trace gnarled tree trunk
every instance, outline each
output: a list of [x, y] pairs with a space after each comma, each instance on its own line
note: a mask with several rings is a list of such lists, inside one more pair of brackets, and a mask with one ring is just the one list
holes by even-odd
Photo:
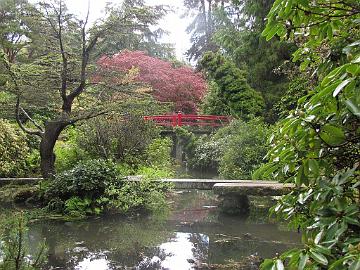
[[40, 144], [41, 168], [41, 173], [44, 178], [49, 178], [55, 174], [55, 161], [56, 157], [54, 151], [54, 147], [57, 140], [61, 132], [68, 124], [63, 121], [48, 121], [45, 125], [45, 129], [42, 135]]

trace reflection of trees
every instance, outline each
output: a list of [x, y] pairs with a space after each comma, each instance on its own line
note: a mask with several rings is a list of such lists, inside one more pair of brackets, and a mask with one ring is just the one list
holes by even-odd
[[209, 249], [209, 238], [207, 235], [199, 233], [191, 233], [189, 236], [190, 243], [191, 242], [194, 246], [194, 247], [192, 251], [194, 256], [198, 262], [206, 262], [208, 257]]
[[[29, 242], [38, 243], [45, 237], [49, 252], [47, 270], [52, 266], [61, 269], [72, 269], [86, 258], [99, 259], [106, 259], [109, 264], [109, 269], [123, 269], [136, 266], [138, 270], [149, 269], [161, 269], [160, 265], [167, 257], [163, 249], [158, 247], [161, 243], [168, 242], [170, 237], [176, 238], [174, 231], [188, 233], [188, 239], [194, 246], [193, 255], [197, 261], [212, 263], [222, 263], [230, 259], [239, 260], [257, 252], [262, 257], [272, 257], [276, 254], [293, 247], [286, 242], [294, 243], [300, 236], [292, 232], [279, 232], [276, 224], [260, 224], [256, 222], [230, 217], [222, 217], [215, 222], [208, 222], [208, 218], [202, 219], [205, 212], [201, 209], [203, 205], [212, 205], [211, 198], [208, 193], [193, 193], [183, 194], [176, 199], [182, 202], [177, 202], [170, 221], [162, 222], [149, 219], [145, 217], [130, 219], [126, 219], [114, 216], [88, 220], [79, 222], [50, 222], [30, 225]], [[182, 216], [186, 222], [182, 223], [183, 219], [174, 219], [176, 213], [186, 213]], [[194, 223], [196, 219], [200, 221]]]
[[[82, 222], [51, 222], [33, 225], [30, 229], [29, 233], [35, 238], [45, 238], [48, 249], [48, 264], [46, 268], [55, 267], [59, 267], [62, 269], [74, 269], [77, 264], [87, 258], [97, 259], [106, 258], [109, 262], [111, 269], [119, 269], [119, 267], [132, 266], [138, 265], [146, 257], [152, 257], [154, 253], [154, 248], [168, 239], [172, 232], [165, 228], [164, 224], [151, 220], [142, 219], [126, 220], [118, 218], [102, 219], [95, 219]], [[161, 252], [157, 252], [159, 258], [164, 257]], [[35, 242], [40, 239], [34, 239]]]
[[158, 247], [151, 249], [151, 253], [149, 254], [145, 257], [143, 259], [138, 265], [136, 268], [138, 270], [149, 270], [162, 269], [161, 264], [162, 266], [162, 262], [166, 259], [166, 257], [170, 255], [171, 254], [164, 253], [166, 252], [162, 249]]

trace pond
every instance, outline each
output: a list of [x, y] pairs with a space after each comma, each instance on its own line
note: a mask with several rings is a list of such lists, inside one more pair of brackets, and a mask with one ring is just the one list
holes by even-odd
[[[267, 217], [267, 210], [260, 205], [252, 210], [251, 214], [247, 219], [221, 216], [216, 206], [217, 202], [211, 191], [183, 191], [175, 194], [168, 199], [172, 209], [166, 215], [147, 217], [137, 217], [127, 218], [119, 216], [110, 216], [73, 222], [53, 221], [30, 223], [28, 235], [31, 249], [35, 250], [37, 244], [44, 238], [48, 251], [48, 261], [45, 269], [75, 269], [79, 270], [132, 269], [207, 269], [206, 265], [224, 265], [236, 261], [241, 261], [245, 258], [272, 257], [276, 254], [297, 246], [300, 242], [300, 235], [296, 232], [287, 231], [286, 226], [282, 226], [269, 222]], [[245, 269], [259, 269], [256, 264], [250, 263]]]

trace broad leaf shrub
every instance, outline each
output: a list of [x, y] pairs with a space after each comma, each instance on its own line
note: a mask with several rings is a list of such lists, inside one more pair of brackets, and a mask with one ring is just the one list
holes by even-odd
[[296, 40], [299, 44], [299, 48], [294, 54], [293, 60], [298, 62], [303, 73], [317, 80], [317, 86], [298, 100], [297, 109], [278, 124], [276, 133], [271, 140], [271, 149], [267, 155], [269, 162], [254, 174], [254, 179], [259, 175], [276, 178], [285, 182], [292, 183], [296, 186], [291, 193], [283, 197], [272, 211], [281, 218], [289, 220], [291, 224], [300, 229], [302, 233], [303, 248], [293, 249], [271, 260], [267, 258], [262, 265], [262, 269], [348, 269], [355, 270], [360, 269], [360, 213], [359, 204], [360, 172], [359, 168], [360, 152], [360, 43], [359, 19], [360, 5], [358, 1], [347, 0], [339, 2], [325, 0], [315, 1], [302, 0], [286, 1], [280, 0], [275, 2], [268, 16], [268, 22], [263, 34], [269, 39], [276, 35], [283, 39]]
[[216, 132], [208, 136], [203, 136], [197, 137], [193, 134], [183, 129], [178, 129], [177, 134], [184, 146], [187, 160], [190, 167], [203, 170], [208, 169], [216, 169], [222, 178], [229, 179], [249, 179], [255, 169], [265, 162], [263, 158], [268, 150], [268, 139], [271, 133], [271, 129], [260, 119], [256, 118], [247, 122], [240, 120], [235, 120], [231, 122], [229, 126], [223, 127]]
[[260, 119], [253, 119], [248, 122], [245, 122], [241, 120], [234, 120], [229, 126], [225, 127], [217, 132], [214, 137], [214, 140], [218, 141], [223, 144], [222, 147], [222, 153], [219, 164], [219, 170], [220, 176], [226, 179], [250, 179], [255, 169], [265, 162], [263, 158], [269, 148], [267, 141], [272, 130]]
[[58, 174], [48, 184], [45, 190], [44, 197], [48, 210], [76, 217], [83, 217], [87, 215], [94, 215], [106, 212], [118, 212], [125, 213], [142, 210], [151, 211], [158, 207], [152, 207], [157, 203], [159, 207], [164, 201], [165, 197], [164, 192], [168, 189], [168, 185], [152, 181], [158, 177], [145, 177], [140, 182], [129, 182], [123, 181], [123, 174], [118, 170], [116, 164], [110, 161], [100, 160], [89, 160], [80, 162], [72, 169]]
[[11, 177], [22, 176], [26, 168], [26, 160], [29, 153], [29, 149], [27, 144], [26, 137], [22, 132], [14, 128], [7, 120], [0, 119], [0, 177]]
[[171, 139], [167, 137], [168, 138], [157, 138], [147, 145], [145, 152], [146, 165], [151, 167], [160, 168], [167, 169], [165, 168], [169, 168], [172, 166], [171, 151], [172, 145], [172, 141]]

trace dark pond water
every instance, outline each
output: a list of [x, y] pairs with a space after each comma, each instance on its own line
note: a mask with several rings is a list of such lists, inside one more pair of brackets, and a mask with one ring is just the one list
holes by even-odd
[[45, 269], [75, 269], [79, 270], [132, 269], [195, 269], [195, 265], [200, 263], [213, 264], [225, 264], [231, 261], [239, 261], [251, 255], [257, 255], [264, 258], [273, 256], [278, 253], [298, 245], [301, 236], [294, 232], [286, 231], [285, 226], [268, 223], [266, 216], [266, 211], [260, 207], [252, 210], [251, 216], [246, 219], [219, 216], [215, 199], [211, 192], [192, 191], [175, 194], [169, 201], [173, 209], [164, 217], [147, 217], [127, 218], [116, 216], [103, 217], [77, 222], [62, 222], [56, 221], [37, 223], [30, 225], [28, 237], [32, 250], [43, 238], [48, 248], [48, 262]]

